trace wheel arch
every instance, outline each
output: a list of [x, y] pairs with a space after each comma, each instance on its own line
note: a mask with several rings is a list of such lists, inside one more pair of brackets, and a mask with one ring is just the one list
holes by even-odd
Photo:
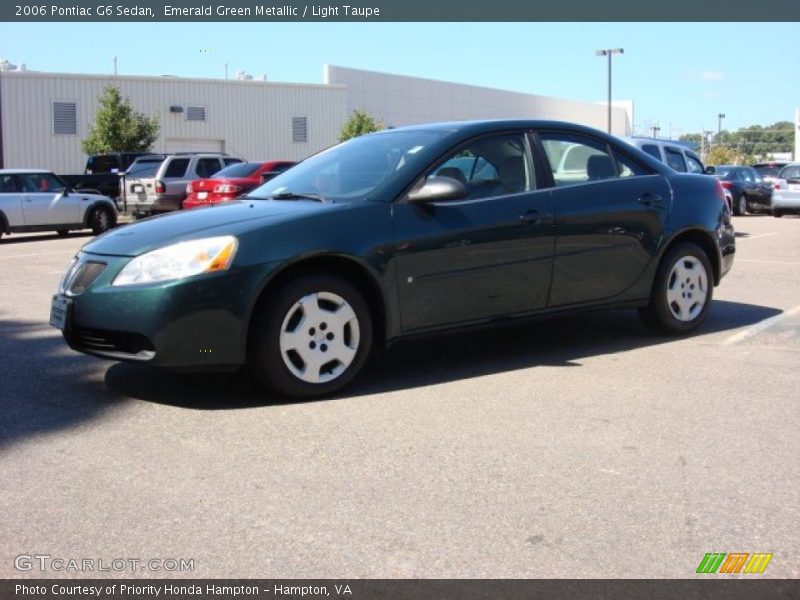
[[367, 266], [351, 256], [326, 254], [306, 257], [286, 265], [272, 275], [264, 284], [250, 310], [247, 320], [247, 344], [249, 349], [253, 320], [258, 310], [269, 300], [270, 292], [295, 279], [307, 275], [318, 273], [340, 276], [358, 289], [369, 306], [376, 343], [383, 343], [387, 335], [387, 300], [377, 275]]
[[699, 229], [686, 229], [674, 235], [664, 247], [659, 257], [659, 265], [665, 254], [678, 243], [687, 242], [693, 243], [701, 248], [706, 254], [712, 266], [714, 285], [719, 285], [721, 278], [721, 258], [720, 253], [711, 235], [706, 231]]
[[9, 225], [8, 220], [4, 212], [0, 209], [0, 233], [9, 233]]

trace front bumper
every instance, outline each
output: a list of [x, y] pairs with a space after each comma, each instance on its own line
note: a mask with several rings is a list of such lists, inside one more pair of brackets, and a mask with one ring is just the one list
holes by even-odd
[[73, 350], [112, 359], [147, 363], [157, 367], [181, 369], [201, 369], [226, 368], [243, 364], [246, 358], [247, 330], [252, 308], [273, 265], [234, 267], [228, 271], [191, 277], [161, 284], [113, 287], [111, 281], [131, 258], [83, 254], [81, 259], [108, 263], [106, 268], [83, 293], [70, 297], [70, 305], [63, 332], [66, 341]]

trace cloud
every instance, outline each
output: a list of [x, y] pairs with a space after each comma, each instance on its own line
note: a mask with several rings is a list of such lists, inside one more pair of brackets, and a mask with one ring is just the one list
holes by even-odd
[[702, 72], [701, 77], [704, 81], [720, 81], [726, 79], [726, 74], [718, 71], [713, 71], [707, 70]]

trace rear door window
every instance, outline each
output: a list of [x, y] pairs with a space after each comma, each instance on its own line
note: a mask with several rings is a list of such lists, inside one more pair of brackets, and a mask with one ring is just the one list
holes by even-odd
[[197, 162], [195, 170], [198, 177], [205, 178], [211, 177], [220, 170], [220, 161], [216, 158], [200, 158]]
[[641, 150], [650, 155], [658, 160], [663, 162], [663, 159], [660, 153], [660, 150], [658, 146], [654, 144], [645, 144], [641, 146]]
[[185, 175], [191, 159], [185, 158], [177, 158], [170, 161], [166, 169], [164, 176], [164, 178], [179, 178]]
[[554, 181], [556, 186], [565, 186], [619, 177], [613, 157], [609, 153], [607, 145], [600, 141], [568, 133], [540, 133], [540, 140], [545, 152]]
[[682, 153], [675, 149], [669, 148], [665, 148], [665, 151], [667, 160], [667, 164], [674, 169], [681, 172], [687, 172], [687, 166]]

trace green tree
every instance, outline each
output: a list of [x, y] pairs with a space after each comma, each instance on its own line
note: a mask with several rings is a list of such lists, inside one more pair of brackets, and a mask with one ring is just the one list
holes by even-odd
[[710, 165], [731, 164], [735, 164], [738, 158], [736, 152], [728, 147], [720, 145], [713, 145], [707, 154], [706, 163]]
[[340, 142], [369, 133], [384, 129], [384, 124], [378, 120], [374, 119], [366, 110], [356, 109], [347, 121], [343, 125], [338, 138]]
[[159, 122], [157, 116], [149, 117], [134, 110], [128, 97], [123, 98], [118, 87], [109, 84], [98, 98], [99, 107], [96, 114], [95, 121], [90, 128], [88, 137], [82, 141], [82, 148], [86, 154], [99, 154], [113, 152], [144, 152], [149, 150], [159, 135]]

